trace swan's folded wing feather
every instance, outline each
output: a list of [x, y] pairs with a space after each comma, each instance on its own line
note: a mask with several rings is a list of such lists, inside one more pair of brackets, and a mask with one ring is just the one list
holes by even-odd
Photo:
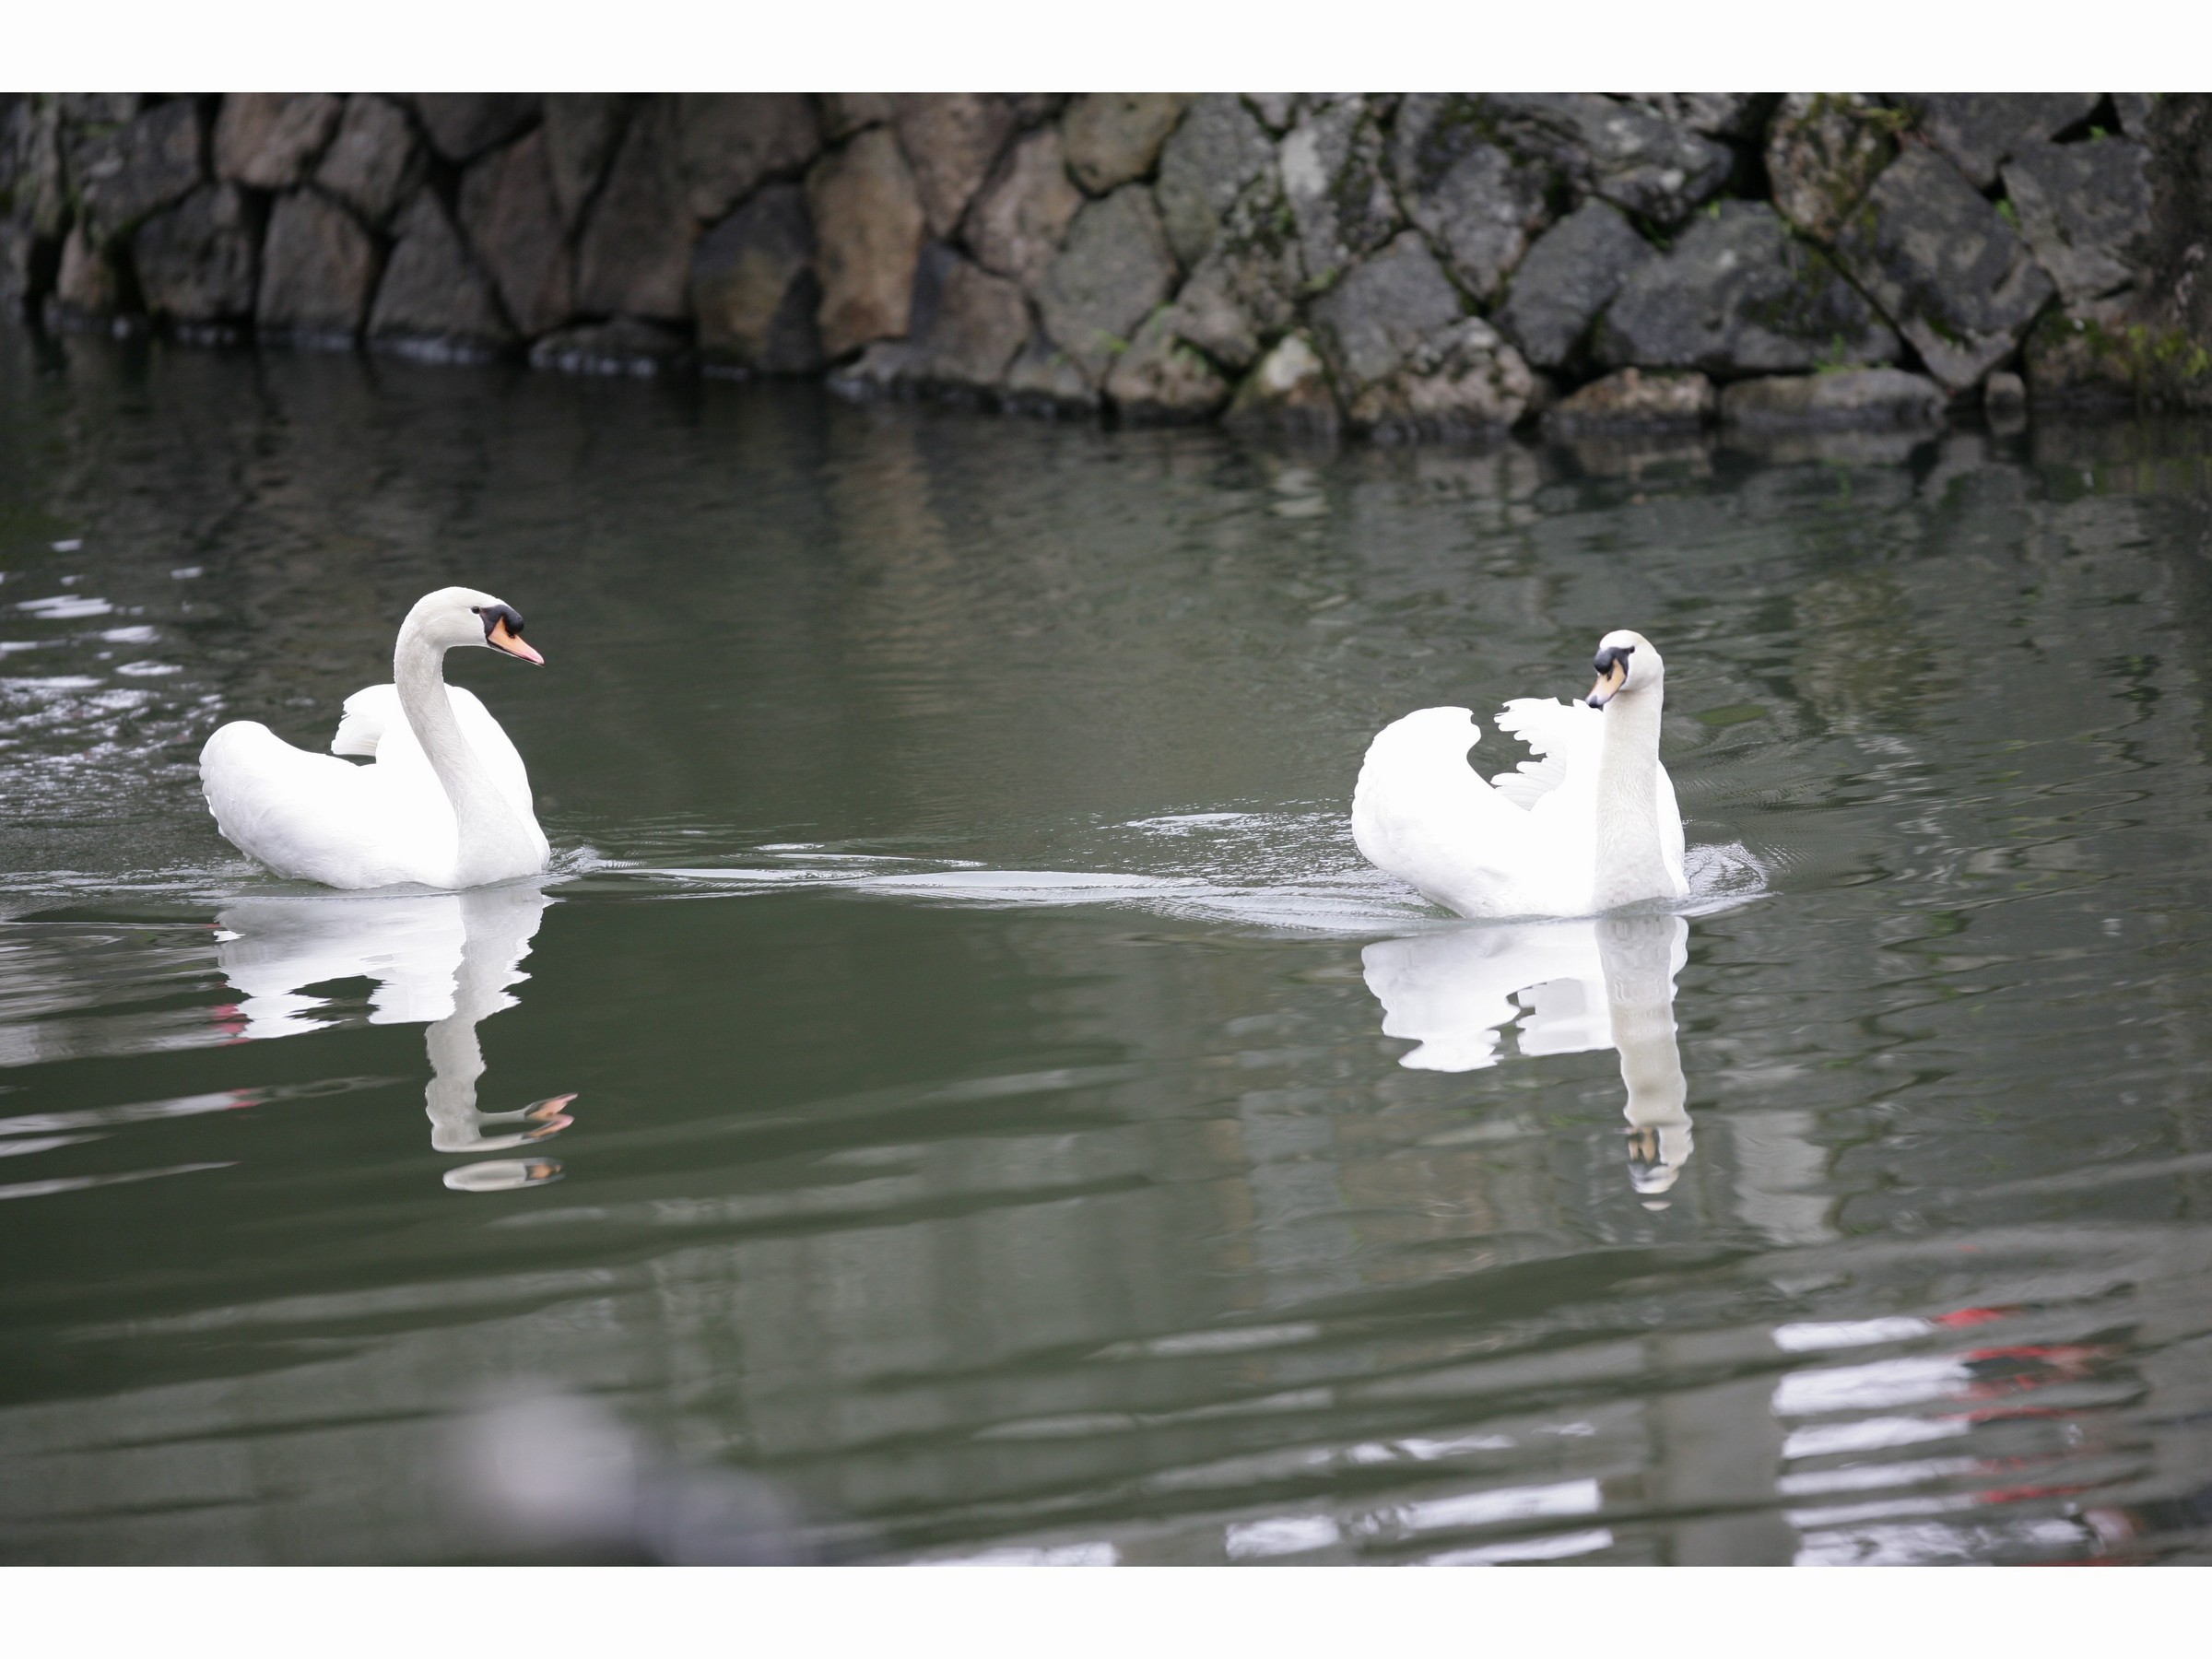
[[1530, 749], [1535, 758], [1520, 762], [1512, 771], [1500, 771], [1488, 781], [1499, 794], [1524, 811], [1532, 810], [1538, 800], [1565, 785], [1571, 777], [1594, 777], [1603, 733], [1601, 712], [1581, 702], [1562, 703], [1557, 699], [1528, 699], [1508, 700], [1493, 722], [1499, 730], [1514, 735]]
[[474, 692], [459, 686], [448, 686], [449, 698], [464, 735], [503, 796], [526, 818], [534, 818], [534, 806], [525, 763], [501, 726]]
[[[334, 754], [374, 754], [378, 768], [389, 773], [394, 784], [413, 789], [440, 789], [429, 763], [399, 703], [395, 688], [388, 685], [364, 688], [347, 700], [347, 715], [332, 746]], [[451, 684], [445, 688], [457, 723], [484, 772], [520, 815], [534, 821], [534, 806], [525, 765], [512, 741], [475, 692]], [[340, 747], [341, 742], [360, 742], [364, 735], [370, 747]]]
[[374, 758], [385, 732], [395, 724], [405, 724], [394, 684], [387, 683], [361, 688], [345, 700], [343, 716], [329, 746], [332, 755]]
[[379, 787], [374, 768], [359, 768], [336, 757], [308, 752], [285, 742], [259, 722], [232, 722], [218, 729], [204, 747], [200, 759], [203, 791], [220, 830], [228, 840], [278, 873], [345, 888], [382, 885], [412, 878], [394, 858], [407, 850], [408, 839], [394, 823], [389, 789]]
[[1497, 896], [1514, 887], [1515, 872], [1526, 866], [1534, 828], [1527, 813], [1512, 806], [1466, 763], [1466, 753], [1480, 737], [1480, 729], [1465, 708], [1446, 707], [1417, 711], [1386, 726], [1370, 745], [1354, 790], [1352, 822], [1355, 842], [1371, 864], [1464, 914], [1500, 913], [1517, 901]]

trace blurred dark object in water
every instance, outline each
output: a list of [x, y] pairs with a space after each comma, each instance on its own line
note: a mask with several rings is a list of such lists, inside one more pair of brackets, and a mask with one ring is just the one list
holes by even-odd
[[507, 1562], [653, 1565], [805, 1565], [816, 1561], [791, 1503], [772, 1483], [733, 1468], [680, 1467], [604, 1407], [587, 1399], [525, 1387], [524, 1391], [464, 1414], [453, 1426], [450, 1495], [457, 1518], [485, 1559]]

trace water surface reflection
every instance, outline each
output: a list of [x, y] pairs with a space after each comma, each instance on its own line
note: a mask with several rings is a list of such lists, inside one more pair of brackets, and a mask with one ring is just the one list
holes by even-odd
[[[229, 358], [69, 338], [32, 373], [0, 340], [0, 1555], [10, 1560], [443, 1560], [474, 1547], [441, 1514], [452, 1413], [503, 1377], [603, 1404], [670, 1469], [754, 1474], [792, 1496], [806, 1553], [829, 1559], [1340, 1562], [2203, 1559], [2212, 1551], [2212, 1100], [2205, 1023], [2212, 906], [2212, 446], [2197, 428], [1959, 429], [1898, 448], [1272, 452], [1216, 432], [1120, 431], [832, 403], [802, 387], [602, 385], [346, 359]], [[1667, 649], [1666, 756], [1697, 846], [1747, 849], [1759, 901], [1632, 925], [1476, 936], [1363, 871], [1341, 828], [1366, 740], [1398, 712], [1585, 684], [1589, 638], [1627, 621]], [[347, 693], [386, 674], [394, 617], [457, 575], [516, 599], [557, 668], [482, 690], [524, 754], [569, 879], [543, 896], [318, 923], [214, 838], [191, 769], [208, 727], [247, 713], [319, 746]], [[559, 1147], [563, 1181], [459, 1197], [439, 1181]], [[591, 1115], [550, 1143], [512, 1111], [574, 1090]], [[316, 653], [267, 648], [312, 612]]]
[[[471, 1154], [535, 1145], [570, 1126], [572, 1094], [552, 1097], [516, 1110], [484, 1112], [477, 1109], [477, 1085], [486, 1068], [477, 1028], [487, 1017], [516, 1005], [510, 989], [529, 977], [520, 970], [551, 900], [539, 884], [517, 883], [461, 892], [249, 898], [233, 900], [218, 913], [218, 966], [240, 1000], [214, 1010], [218, 1025], [247, 1042], [320, 1030], [332, 991], [342, 982], [367, 980], [370, 1024], [424, 1023], [431, 1075], [424, 1098], [435, 1151]], [[557, 1179], [562, 1171], [558, 1159], [538, 1157], [467, 1165], [446, 1171], [443, 1184], [458, 1192], [502, 1191]]]
[[1362, 953], [1366, 983], [1384, 1007], [1383, 1032], [1419, 1043], [1398, 1063], [1409, 1068], [1446, 1072], [1472, 1071], [1498, 1065], [1501, 1037], [1512, 1026], [1519, 1054], [1531, 1057], [1613, 1048], [1618, 1052], [1630, 1136], [1630, 1180], [1650, 1206], [1662, 1206], [1692, 1153], [1691, 1124], [1673, 1011], [1676, 978], [1688, 960], [1688, 921], [1679, 915], [1649, 914], [1512, 924], [1478, 924], [1369, 945]]

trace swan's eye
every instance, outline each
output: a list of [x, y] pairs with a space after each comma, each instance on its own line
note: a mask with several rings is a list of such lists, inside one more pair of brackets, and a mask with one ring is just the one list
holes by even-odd
[[472, 614], [481, 614], [481, 607], [477, 606], [472, 606], [470, 608]]

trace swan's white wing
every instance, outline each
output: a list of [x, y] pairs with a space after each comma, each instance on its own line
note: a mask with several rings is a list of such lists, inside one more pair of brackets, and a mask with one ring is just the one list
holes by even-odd
[[375, 758], [383, 734], [393, 726], [405, 724], [394, 684], [387, 683], [359, 689], [346, 700], [342, 719], [329, 747], [332, 755]]
[[221, 833], [234, 844], [279, 874], [352, 889], [426, 879], [425, 872], [452, 863], [454, 832], [450, 806], [379, 776], [380, 767], [358, 767], [334, 756], [313, 754], [287, 744], [259, 722], [232, 722], [218, 729], [204, 747], [200, 759], [203, 790]]
[[[332, 745], [334, 753], [374, 753], [379, 769], [389, 769], [411, 788], [432, 787], [443, 791], [399, 704], [395, 687], [388, 684], [366, 688], [347, 699], [345, 718]], [[526, 768], [512, 742], [477, 695], [465, 688], [448, 685], [447, 695], [463, 735], [495, 787], [524, 820], [535, 825], [534, 805]], [[369, 747], [340, 748], [341, 742], [365, 740]]]
[[535, 824], [534, 804], [525, 763], [501, 726], [473, 691], [455, 686], [448, 686], [449, 696], [463, 732], [504, 797], [525, 820]]
[[1355, 841], [1372, 865], [1415, 886], [1430, 899], [1468, 915], [1524, 914], [1530, 907], [1521, 887], [1532, 863], [1539, 861], [1529, 815], [1514, 807], [1467, 765], [1465, 756], [1481, 734], [1467, 709], [1448, 707], [1417, 711], [1386, 726], [1370, 745], [1355, 790], [1352, 818]]
[[1535, 758], [1519, 763], [1513, 771], [1495, 772], [1489, 782], [1500, 795], [1524, 810], [1532, 810], [1539, 799], [1563, 787], [1571, 778], [1594, 780], [1602, 741], [1603, 713], [1583, 702], [1563, 703], [1556, 699], [1510, 700], [1495, 719], [1496, 726], [1527, 745]]

